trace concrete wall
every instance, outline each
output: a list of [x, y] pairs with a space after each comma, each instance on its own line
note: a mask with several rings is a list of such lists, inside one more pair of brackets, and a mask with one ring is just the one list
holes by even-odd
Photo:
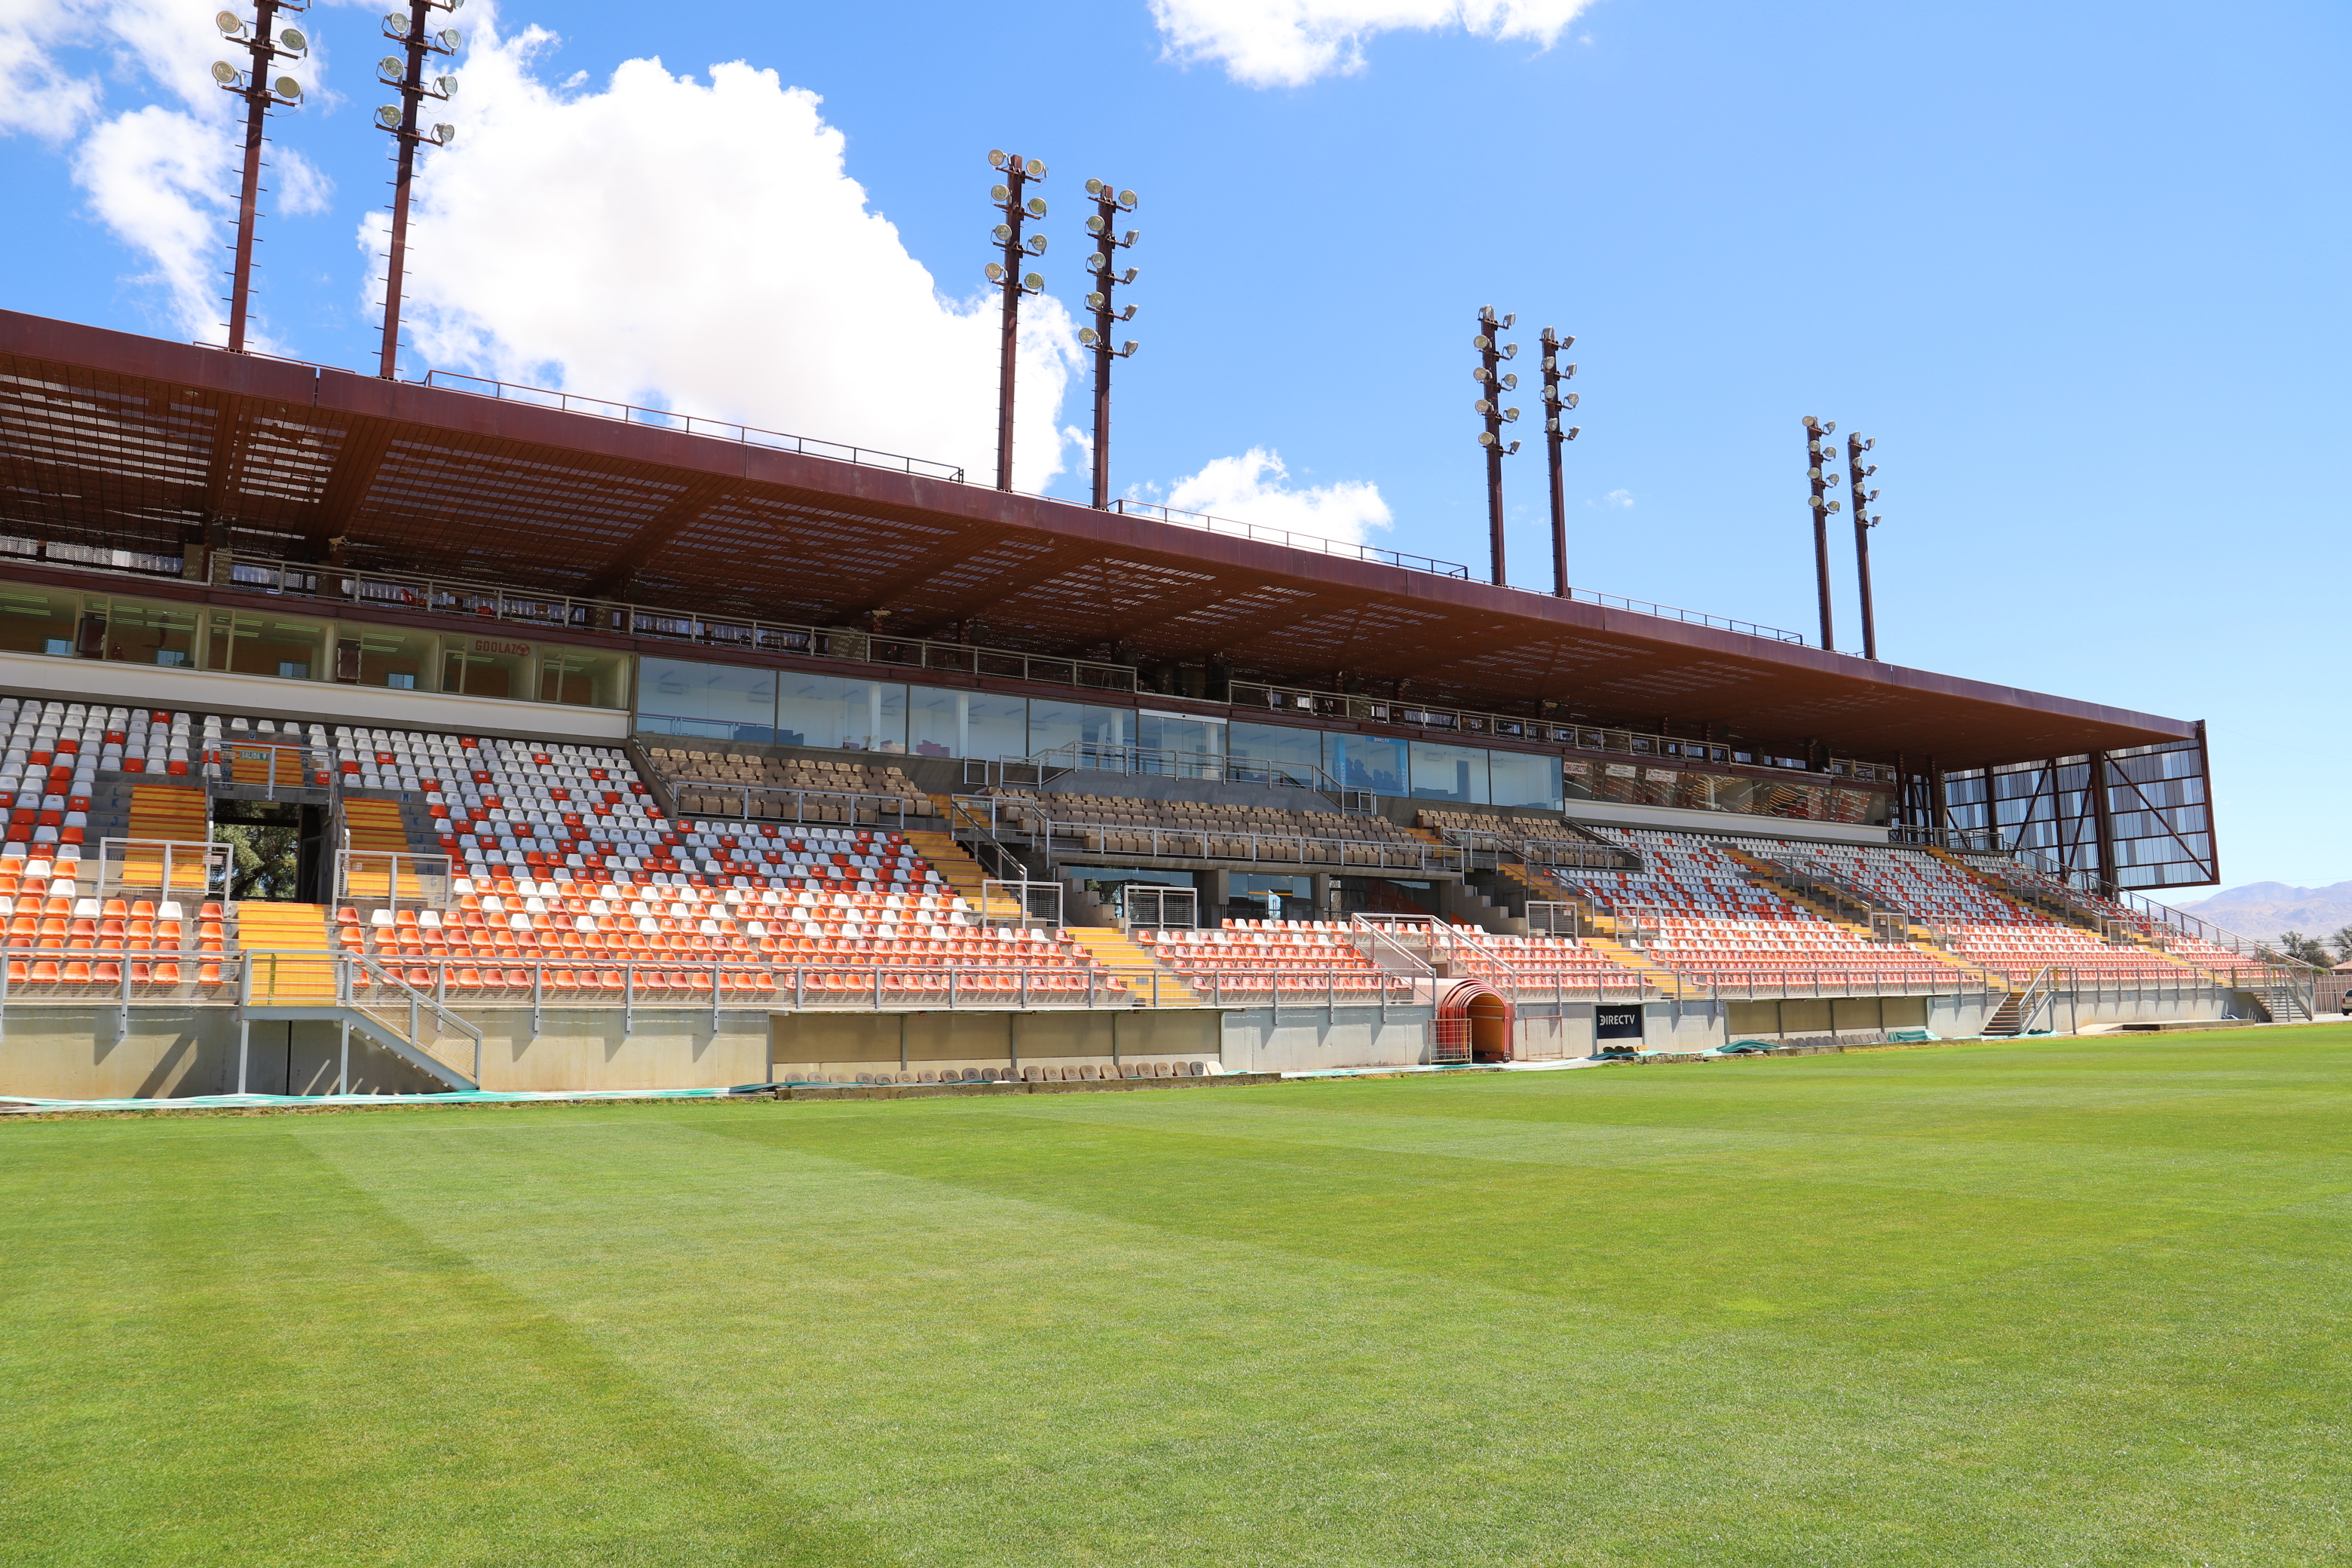
[[[128, 1034], [118, 1032], [114, 1008], [17, 1005], [7, 1010], [5, 1041], [0, 1041], [0, 1093], [42, 1099], [170, 1098], [236, 1092], [237, 1086], [238, 1032], [231, 1008], [133, 1009]], [[246, 1088], [254, 1093], [328, 1093], [336, 1088], [339, 1030], [333, 1023], [255, 1021], [250, 1030]], [[351, 1049], [352, 1093], [430, 1093], [446, 1086], [354, 1031]]]
[[1202, 1009], [1141, 1012], [1122, 1009], [1027, 1014], [955, 1012], [774, 1014], [769, 1017], [770, 1054], [777, 1079], [852, 1078], [858, 1072], [1056, 1065], [1219, 1060], [1218, 1014]]
[[1418, 1065], [1427, 1061], [1430, 1008], [1391, 1005], [1384, 1023], [1379, 1006], [1340, 1006], [1331, 1009], [1285, 1006], [1278, 1025], [1270, 1007], [1231, 1012], [1225, 1016], [1222, 1058], [1226, 1068], [1238, 1071], [1296, 1071], [1334, 1068]]

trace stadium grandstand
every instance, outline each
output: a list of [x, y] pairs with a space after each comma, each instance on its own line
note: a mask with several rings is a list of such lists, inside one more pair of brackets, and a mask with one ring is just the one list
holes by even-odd
[[1446, 563], [1117, 502], [1106, 510], [996, 489], [942, 465], [461, 377], [410, 384], [0, 311], [0, 788], [7, 791], [0, 1094], [49, 1097], [687, 1088], [779, 1082], [1032, 1080], [1550, 1059], [1770, 1041], [2028, 1034], [2176, 1020], [2310, 1016], [2310, 972], [2155, 900], [2219, 877], [2202, 725], [1828, 652], [1789, 632], [1642, 602], [1495, 587]]

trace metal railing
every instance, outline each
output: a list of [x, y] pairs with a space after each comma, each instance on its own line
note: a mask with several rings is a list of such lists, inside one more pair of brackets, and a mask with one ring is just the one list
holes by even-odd
[[396, 910], [404, 907], [437, 910], [449, 908], [453, 898], [453, 858], [444, 854], [422, 855], [407, 851], [352, 850], [347, 845], [337, 852], [332, 903], [366, 902]]
[[965, 758], [964, 784], [1038, 789], [1072, 772], [1091, 771], [1134, 776], [1163, 777], [1257, 785], [1272, 789], [1302, 789], [1318, 795], [1344, 815], [1371, 815], [1377, 812], [1377, 796], [1370, 791], [1346, 789], [1317, 765], [1137, 745], [1081, 742], [1046, 749], [1025, 757], [1006, 756], [994, 760]]
[[231, 1005], [237, 996], [245, 964], [245, 954], [182, 948], [138, 947], [125, 943], [87, 947], [46, 943], [20, 944], [0, 936], [0, 1038], [5, 1038], [6, 1009], [13, 1005], [91, 1005], [110, 1001], [118, 1007], [118, 1031], [127, 1030], [133, 1005]]
[[[338, 954], [336, 973], [338, 1003], [370, 1018], [378, 1027], [398, 1031], [412, 1047], [454, 1068], [457, 1068], [437, 1048], [442, 1034], [453, 1034], [471, 1041], [470, 1081], [478, 1087], [482, 1083], [483, 1030], [438, 999], [423, 993], [366, 954]], [[434, 1026], [433, 1037], [428, 1042], [422, 1026], [429, 1019]]]
[[1467, 851], [1472, 867], [1495, 867], [1510, 858], [1525, 865], [1548, 869], [1563, 868], [1642, 872], [1643, 862], [1636, 851], [1582, 840], [1521, 837], [1484, 828], [1449, 826], [1436, 829], [1441, 838]]
[[1062, 929], [1065, 886], [1060, 880], [1023, 879], [983, 879], [981, 899], [974, 911], [985, 926], [1053, 930]]
[[1117, 916], [1124, 928], [1166, 929], [1199, 929], [1199, 892], [1196, 888], [1124, 881], [1117, 889]]
[[193, 893], [205, 898], [226, 900], [231, 885], [234, 848], [229, 843], [118, 837], [104, 837], [99, 843], [97, 896], [101, 899], [152, 890], [164, 900], [177, 893]]
[[[1343, 870], [1411, 871], [1420, 875], [1460, 873], [1465, 868], [1465, 853], [1458, 848], [1410, 841], [1333, 837], [1300, 833], [1262, 833], [1248, 829], [1181, 829], [1067, 821], [1040, 816], [1020, 818], [1030, 826], [1013, 827], [1045, 853], [1049, 865], [1071, 855], [1114, 856], [1140, 862], [1211, 860], [1259, 865], [1326, 866]], [[1109, 847], [1114, 837], [1126, 840], [1118, 848]]]
[[770, 431], [731, 421], [724, 421], [443, 370], [428, 370], [419, 384], [502, 401], [520, 403], [687, 434], [962, 483], [965, 470], [961, 467], [883, 451]]
[[1563, 900], [1529, 900], [1525, 906], [1525, 917], [1529, 928], [1529, 934], [1573, 942], [1580, 942], [1582, 910], [1578, 904]]
[[[1133, 666], [876, 634], [865, 630], [665, 610], [622, 601], [503, 586], [458, 577], [296, 563], [225, 551], [214, 552], [215, 570], [222, 585], [352, 606], [409, 611], [554, 630], [575, 630], [671, 641], [740, 652], [780, 654], [1127, 692], [1137, 689]], [[640, 716], [683, 727], [661, 732], [732, 740], [736, 725], [688, 716], [642, 712]]]
[[1710, 763], [1801, 773], [1814, 783], [1895, 783], [1896, 769], [1832, 755], [1823, 768], [1813, 768], [1806, 759], [1760, 752], [1724, 743], [1580, 722], [1491, 712], [1411, 700], [1234, 680], [1230, 689], [1232, 706], [1302, 716], [1348, 720], [1455, 734], [1520, 740], [1541, 745], [1622, 754], [1649, 761], [1696, 766]]
[[1109, 505], [1113, 511], [1210, 533], [1246, 539], [1322, 554], [1361, 560], [1463, 580], [1469, 578], [1471, 570], [1464, 564], [1371, 545], [1301, 533], [1132, 500], [1114, 499]]

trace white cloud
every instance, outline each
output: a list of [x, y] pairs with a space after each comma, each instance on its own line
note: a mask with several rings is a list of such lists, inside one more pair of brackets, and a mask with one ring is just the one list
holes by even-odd
[[[57, 146], [73, 142], [71, 168], [95, 215], [126, 245], [146, 255], [153, 268], [137, 280], [161, 289], [175, 323], [193, 337], [221, 338], [222, 249], [234, 217], [240, 142], [231, 132], [241, 104], [214, 85], [208, 68], [215, 58], [245, 56], [223, 41], [206, 7], [176, 0], [0, 0], [0, 134], [26, 134]], [[273, 210], [289, 215], [325, 210], [331, 185], [314, 165], [281, 143], [272, 143]], [[105, 115], [108, 79], [140, 85], [179, 101], [177, 109], [152, 102]], [[313, 63], [289, 67], [314, 86], [319, 68]], [[257, 332], [255, 346], [273, 346]]]
[[1352, 480], [1319, 487], [1293, 487], [1286, 483], [1289, 473], [1276, 451], [1254, 447], [1243, 455], [1213, 459], [1196, 473], [1175, 483], [1164, 499], [1170, 508], [1349, 543], [1364, 543], [1367, 529], [1390, 527], [1393, 518], [1374, 482]]
[[1383, 32], [1459, 27], [1476, 37], [1500, 40], [1530, 40], [1548, 49], [1591, 0], [1152, 0], [1152, 11], [1171, 58], [1182, 61], [1209, 60], [1221, 63], [1233, 79], [1253, 87], [1302, 86], [1328, 74], [1349, 74], [1364, 69], [1363, 44]]
[[1601, 499], [1600, 504], [1605, 507], [1620, 509], [1629, 509], [1634, 506], [1634, 498], [1630, 490], [1622, 488], [1611, 490]]
[[[413, 212], [405, 313], [419, 361], [608, 396], [961, 465], [974, 480], [994, 471], [999, 300], [980, 279], [981, 247], [964, 251], [946, 293], [844, 169], [845, 137], [820, 117], [820, 98], [740, 61], [711, 67], [706, 81], [671, 73], [657, 58], [625, 61], [600, 89], [569, 93], [537, 76], [534, 57], [554, 40], [536, 26], [506, 39], [481, 5], [464, 14], [474, 26], [454, 147], [425, 154]], [[1024, 304], [1014, 479], [1016, 488], [1036, 491], [1061, 468], [1065, 443], [1055, 418], [1076, 354], [1073, 326], [1058, 301], [1042, 295]], [[988, 223], [983, 164], [972, 172], [974, 239]], [[361, 243], [381, 255], [383, 220], [363, 226]], [[1046, 258], [1077, 275], [1078, 254]]]

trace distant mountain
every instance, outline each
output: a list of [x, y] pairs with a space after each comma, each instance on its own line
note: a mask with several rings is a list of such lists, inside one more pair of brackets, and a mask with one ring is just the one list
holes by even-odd
[[2290, 929], [2322, 938], [2352, 922], [2352, 880], [2324, 888], [2305, 889], [2275, 882], [2261, 882], [2230, 889], [2197, 902], [2179, 904], [2175, 907], [2245, 937], [2269, 940]]

